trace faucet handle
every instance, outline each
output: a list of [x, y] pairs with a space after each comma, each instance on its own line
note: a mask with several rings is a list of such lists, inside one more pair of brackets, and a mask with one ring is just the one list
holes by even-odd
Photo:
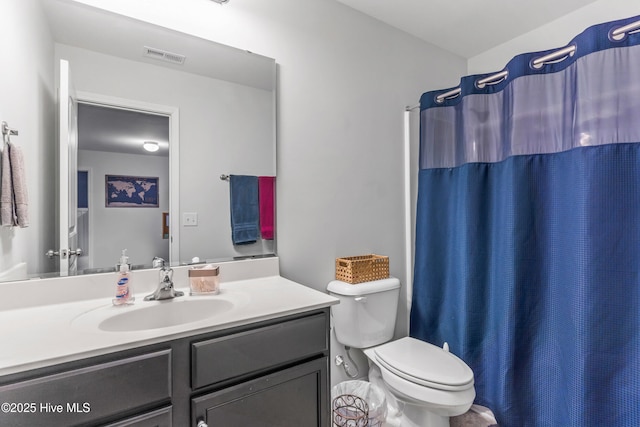
[[164, 269], [165, 267], [166, 261], [162, 258], [156, 256], [156, 257], [153, 258], [152, 263], [152, 267], [155, 268], [159, 268]]
[[169, 268], [165, 269], [164, 266], [160, 271], [160, 282], [163, 283], [168, 283], [172, 285], [173, 284], [172, 280], [173, 274], [173, 269]]

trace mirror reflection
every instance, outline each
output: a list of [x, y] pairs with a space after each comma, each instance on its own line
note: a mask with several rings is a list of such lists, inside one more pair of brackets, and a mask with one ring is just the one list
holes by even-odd
[[141, 261], [150, 260], [155, 256], [168, 260], [170, 251], [168, 225], [166, 221], [169, 211], [169, 117], [147, 112], [86, 103], [78, 103], [78, 194], [77, 203], [78, 245], [82, 250], [82, 254], [78, 259], [78, 270], [88, 273], [108, 267], [113, 263], [112, 248], [125, 245], [128, 252], [135, 254]]
[[[34, 229], [43, 230], [32, 252], [23, 257], [18, 273], [2, 277], [3, 271], [13, 270], [14, 265], [0, 264], [0, 281], [59, 274], [62, 262], [59, 256], [46, 257], [44, 252], [81, 249], [81, 255], [68, 259], [81, 274], [112, 271], [122, 249], [126, 249], [132, 264], [137, 268], [150, 267], [153, 256], [169, 259], [172, 264], [218, 261], [275, 254], [276, 238], [259, 233], [254, 240], [233, 242], [231, 184], [220, 175], [244, 175], [258, 178], [275, 177], [275, 60], [66, 0], [37, 0], [39, 11], [27, 10], [45, 17], [51, 38], [40, 52], [30, 51], [34, 55], [47, 55], [54, 84], [64, 77], [59, 70], [61, 59], [68, 63], [73, 98], [70, 103], [77, 108], [77, 163], [69, 165], [70, 182], [77, 181], [77, 188], [57, 185], [55, 197], [50, 197], [41, 209], [55, 214], [55, 223], [34, 224]], [[61, 157], [50, 150], [31, 154], [27, 157], [41, 156], [35, 163], [43, 163], [37, 182], [60, 182], [56, 168]], [[70, 211], [77, 210], [75, 221], [70, 217], [68, 234], [76, 233], [74, 243], [67, 244], [65, 228], [61, 225], [60, 201], [66, 192]], [[9, 250], [18, 231], [0, 233], [3, 250]], [[41, 109], [50, 110], [58, 107], [59, 101], [43, 95]], [[53, 135], [43, 135], [42, 146], [57, 145]], [[144, 141], [159, 149], [154, 152], [141, 151]], [[57, 129], [54, 116], [48, 129]]]

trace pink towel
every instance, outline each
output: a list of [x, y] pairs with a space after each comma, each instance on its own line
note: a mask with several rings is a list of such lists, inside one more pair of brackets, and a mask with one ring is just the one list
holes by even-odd
[[271, 176], [258, 176], [259, 194], [259, 203], [260, 225], [262, 239], [269, 240], [273, 240], [274, 236], [275, 199], [275, 177]]

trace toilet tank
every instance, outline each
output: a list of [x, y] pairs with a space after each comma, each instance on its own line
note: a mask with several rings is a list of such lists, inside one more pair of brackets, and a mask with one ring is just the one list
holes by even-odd
[[399, 279], [390, 277], [386, 279], [356, 284], [351, 284], [340, 281], [333, 281], [329, 283], [327, 289], [330, 294], [340, 300], [340, 304], [330, 307], [334, 324], [334, 329], [337, 339], [341, 344], [355, 348], [365, 348], [377, 345], [392, 340], [394, 332], [399, 298], [400, 284]]

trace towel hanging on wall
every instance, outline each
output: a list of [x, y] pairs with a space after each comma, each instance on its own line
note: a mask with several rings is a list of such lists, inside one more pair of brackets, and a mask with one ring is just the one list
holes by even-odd
[[25, 173], [23, 152], [19, 147], [9, 141], [7, 136], [2, 155], [2, 166], [0, 196], [0, 225], [10, 227], [17, 226], [24, 228], [29, 225], [28, 204], [28, 196]]
[[259, 205], [260, 229], [262, 238], [266, 240], [273, 240], [274, 236], [275, 194], [275, 177], [271, 176], [258, 176], [259, 192]]
[[254, 176], [238, 175], [230, 175], [230, 205], [232, 240], [234, 245], [252, 243], [257, 241], [259, 237], [259, 208], [258, 185], [258, 177]]

